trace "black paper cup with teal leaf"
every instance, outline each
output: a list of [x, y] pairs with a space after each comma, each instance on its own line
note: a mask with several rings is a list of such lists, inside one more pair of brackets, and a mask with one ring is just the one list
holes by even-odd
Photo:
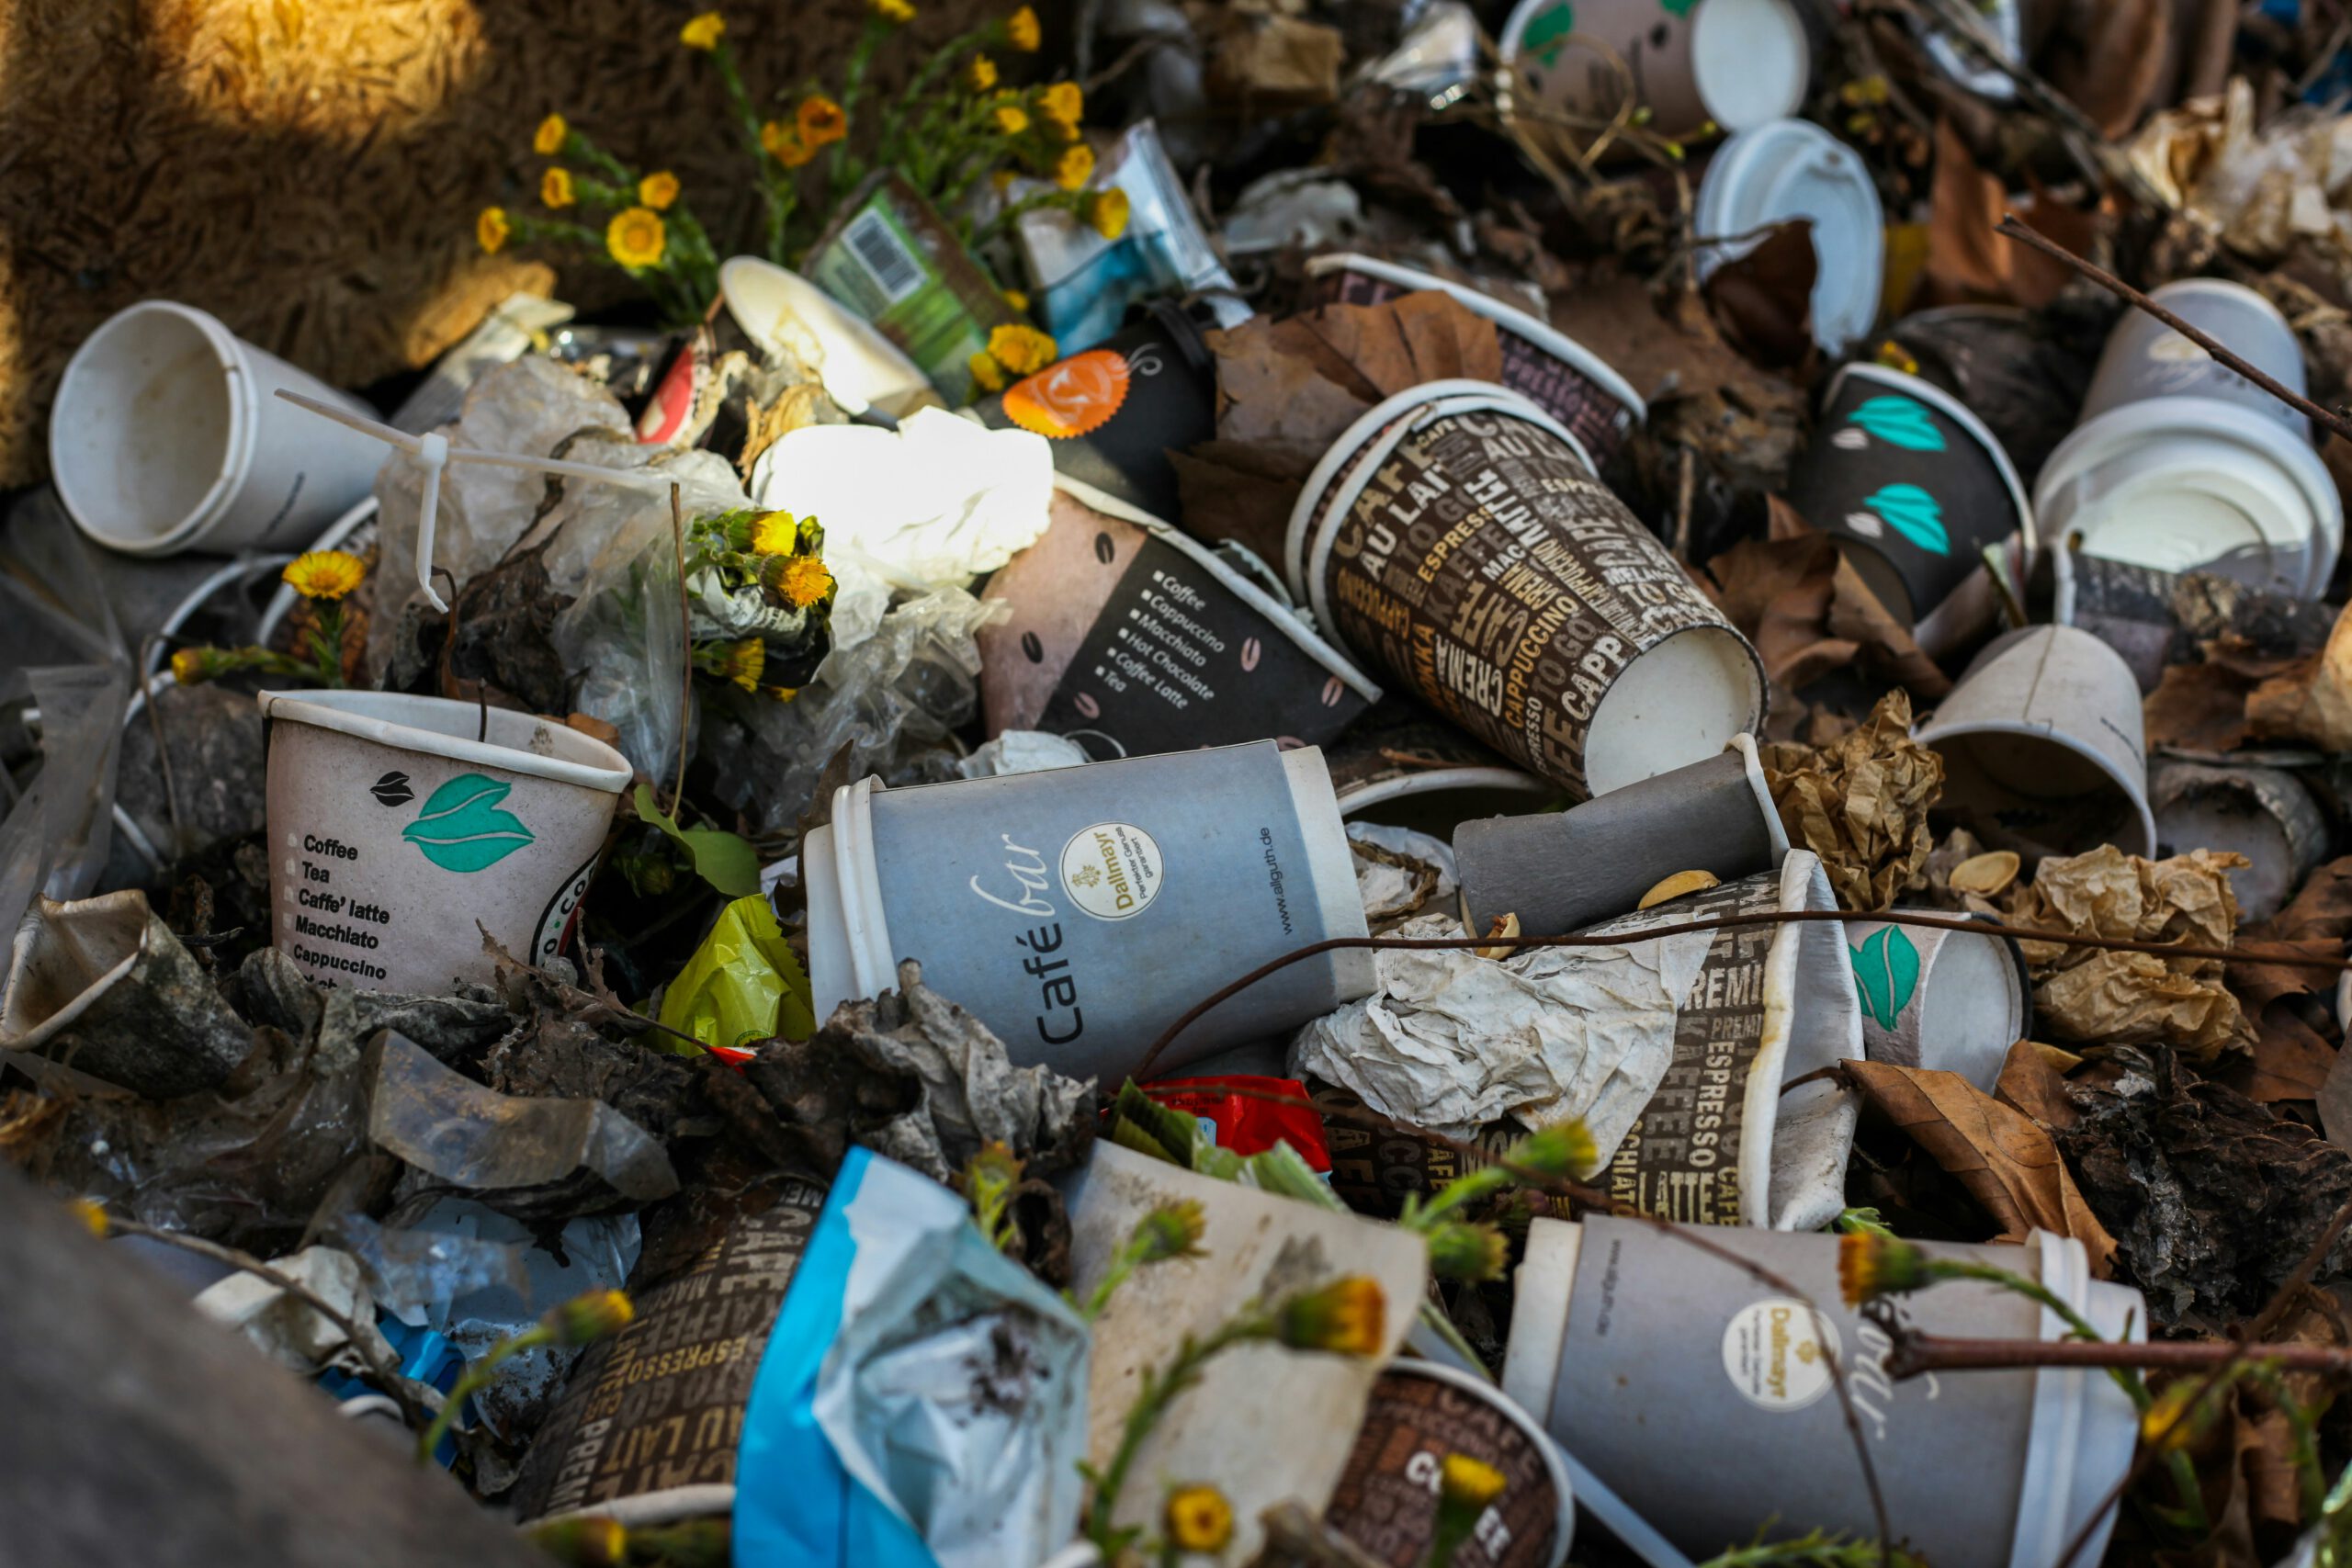
[[[1864, 1048], [1871, 1061], [1957, 1073], [1991, 1093], [2011, 1044], [2030, 1033], [2031, 982], [2017, 943], [1993, 932], [1964, 932], [1864, 918], [1845, 922], [1861, 1012]], [[1946, 911], [1921, 910], [1946, 919]]]
[[1829, 388], [1813, 444], [1792, 475], [1789, 499], [1809, 525], [1832, 536], [1874, 594], [1934, 654], [1954, 647], [1990, 626], [1996, 604], [1984, 555], [1988, 548], [2006, 552], [2020, 581], [2036, 543], [2027, 491], [1999, 442], [1975, 415], [1951, 394], [1921, 378], [1872, 364], [1853, 364], [1840, 370]]
[[354, 988], [441, 996], [461, 981], [490, 979], [500, 955], [541, 964], [560, 952], [603, 849], [630, 765], [611, 746], [550, 718], [443, 699], [379, 692], [320, 691], [261, 694], [267, 740], [266, 812], [274, 944], [315, 981]]

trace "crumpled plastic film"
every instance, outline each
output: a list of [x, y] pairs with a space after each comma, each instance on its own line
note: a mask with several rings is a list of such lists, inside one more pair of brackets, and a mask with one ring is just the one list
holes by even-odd
[[[1696, 980], [1713, 938], [1703, 931], [1611, 947], [1531, 949], [1497, 962], [1465, 950], [1384, 950], [1375, 956], [1378, 990], [1302, 1029], [1292, 1044], [1288, 1071], [1341, 1085], [1382, 1115], [1464, 1140], [1508, 1115], [1533, 1129], [1581, 1117], [1602, 1149], [1616, 1148], [1671, 1065], [1679, 1001]], [[1452, 917], [1434, 914], [1406, 922], [1393, 933], [1401, 939], [1464, 935]]]
[[803, 1040], [815, 1031], [809, 983], [764, 896], [737, 898], [723, 908], [712, 930], [665, 991], [659, 1020], [667, 1027], [693, 1035], [706, 1046], [742, 1047], [780, 1035]]
[[28, 695], [39, 712], [42, 767], [0, 822], [0, 934], [14, 933], [37, 894], [62, 901], [81, 898], [92, 891], [104, 869], [110, 844], [120, 735], [131, 688], [126, 669], [93, 664], [31, 669], [17, 680], [0, 676], [0, 702]]

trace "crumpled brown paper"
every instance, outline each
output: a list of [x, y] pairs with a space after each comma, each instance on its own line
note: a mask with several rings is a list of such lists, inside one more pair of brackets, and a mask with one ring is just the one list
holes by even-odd
[[1873, 913], [1892, 906], [1902, 892], [1923, 886], [1924, 869], [1933, 843], [1926, 820], [1941, 790], [1943, 759], [1910, 739], [1911, 707], [1908, 694], [1898, 688], [1883, 696], [1868, 720], [1826, 749], [1776, 741], [1759, 750], [1765, 775], [1791, 840], [1819, 855], [1841, 909]]
[[[2219, 961], [2179, 959], [2028, 941], [2019, 942], [2034, 978], [2037, 1032], [2043, 1037], [2102, 1044], [2159, 1043], [2172, 1045], [2200, 1061], [2227, 1049], [2246, 1049], [2253, 1034], [2237, 998], [2224, 985]], [[2014, 925], [2113, 939], [2228, 947], [2233, 941], [2238, 912], [2226, 873], [2247, 862], [2234, 853], [2199, 850], [2154, 863], [2108, 845], [2081, 855], [2043, 860], [2031, 884], [2014, 886], [2007, 895], [2004, 917]]]

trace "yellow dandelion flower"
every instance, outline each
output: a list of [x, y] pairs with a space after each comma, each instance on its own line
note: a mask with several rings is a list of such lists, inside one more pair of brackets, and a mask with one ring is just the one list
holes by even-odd
[[1203, 1204], [1197, 1200], [1184, 1199], [1167, 1203], [1148, 1213], [1136, 1224], [1133, 1236], [1139, 1263], [1145, 1264], [1203, 1256], [1198, 1247], [1205, 1233], [1205, 1215]]
[[779, 702], [788, 703], [797, 697], [799, 688], [777, 686], [765, 686], [761, 689], [761, 694]]
[[1504, 1152], [1505, 1165], [1532, 1178], [1578, 1179], [1596, 1166], [1600, 1156], [1595, 1142], [1584, 1121], [1578, 1119], [1547, 1127], [1526, 1137]]
[[482, 209], [477, 219], [477, 240], [485, 254], [497, 254], [507, 243], [512, 232], [511, 221], [505, 210], [500, 207], [492, 206]]
[[1447, 1454], [1441, 1463], [1441, 1494], [1445, 1499], [1482, 1509], [1501, 1495], [1506, 1485], [1506, 1477], [1498, 1469], [1470, 1455], [1456, 1452]]
[[749, 693], [755, 692], [764, 670], [765, 645], [760, 638], [752, 637], [729, 643], [707, 646], [696, 650], [696, 667]]
[[1092, 175], [1095, 161], [1092, 150], [1081, 141], [1066, 148], [1054, 165], [1054, 179], [1064, 191], [1075, 191], [1084, 186]]
[[1008, 288], [1001, 290], [1001, 296], [1009, 306], [1017, 313], [1025, 314], [1030, 310], [1031, 300], [1026, 292], [1019, 289]]
[[687, 48], [703, 51], [714, 51], [726, 32], [722, 16], [714, 11], [699, 14], [684, 25], [680, 33], [680, 41]]
[[209, 678], [210, 671], [206, 650], [199, 648], [184, 648], [175, 651], [171, 657], [170, 668], [175, 682], [181, 685], [196, 685]]
[[1290, 1348], [1358, 1356], [1378, 1354], [1385, 1336], [1385, 1299], [1379, 1282], [1366, 1276], [1347, 1276], [1319, 1289], [1291, 1298], [1281, 1309], [1278, 1326], [1281, 1341]]
[[797, 127], [802, 137], [810, 146], [820, 148], [840, 140], [846, 134], [846, 116], [839, 103], [820, 93], [803, 100], [797, 110]]
[[1163, 1527], [1169, 1541], [1183, 1551], [1200, 1554], [1221, 1553], [1230, 1542], [1234, 1522], [1232, 1506], [1218, 1488], [1205, 1483], [1177, 1488], [1170, 1494], [1164, 1509]]
[[976, 386], [982, 391], [991, 393], [1001, 391], [1008, 383], [1003, 368], [984, 350], [970, 355], [967, 359], [967, 369]]
[[992, 172], [989, 177], [992, 188], [999, 197], [1003, 197], [1008, 193], [1016, 176], [1013, 171], [1009, 169], [999, 169]]
[[800, 133], [797, 123], [789, 124], [771, 120], [762, 127], [761, 143], [764, 151], [788, 169], [801, 168], [813, 158], [816, 149], [809, 146]]
[[782, 593], [796, 606], [805, 608], [817, 604], [834, 590], [834, 578], [820, 558], [812, 556], [795, 558], [783, 576]]
[[987, 351], [1004, 370], [1014, 376], [1026, 376], [1046, 368], [1057, 357], [1057, 345], [1052, 336], [1033, 327], [1018, 323], [998, 326], [991, 331]]
[[342, 599], [359, 586], [365, 575], [365, 566], [358, 558], [339, 549], [303, 553], [283, 570], [282, 581], [306, 598], [315, 601], [334, 601]]
[[752, 553], [767, 556], [789, 555], [797, 546], [799, 532], [797, 520], [787, 511], [771, 511], [759, 515], [752, 521], [750, 543]]
[[967, 63], [965, 70], [965, 82], [969, 90], [975, 94], [984, 94], [995, 88], [999, 80], [998, 69], [994, 62], [985, 55], [976, 55]]
[[638, 184], [638, 197], [642, 205], [659, 211], [665, 210], [674, 203], [680, 193], [680, 182], [673, 173], [662, 171], [645, 175]]
[[902, 25], [913, 19], [916, 11], [909, 0], [868, 0], [868, 8], [877, 17], [893, 25]]
[[571, 175], [568, 170], [559, 165], [548, 168], [543, 174], [540, 195], [543, 205], [558, 209], [574, 205], [576, 197]]
[[1029, 116], [1017, 105], [1001, 105], [993, 110], [991, 118], [996, 128], [1001, 134], [1010, 137], [1021, 135], [1028, 130], [1030, 123]]
[[568, 1346], [582, 1346], [617, 1332], [635, 1318], [634, 1306], [626, 1293], [615, 1288], [588, 1292], [550, 1310], [542, 1320], [554, 1332], [559, 1342]]
[[618, 264], [635, 269], [661, 265], [666, 251], [666, 229], [659, 214], [646, 207], [630, 207], [615, 215], [607, 226], [605, 238], [608, 252]]
[[1104, 240], [1116, 241], [1122, 237], [1130, 220], [1131, 208], [1128, 197], [1123, 189], [1114, 186], [1095, 194], [1088, 204], [1087, 221]]
[[1078, 84], [1067, 81], [1055, 83], [1043, 89], [1037, 99], [1037, 107], [1046, 118], [1074, 128], [1083, 117], [1083, 91]]
[[108, 1235], [110, 1224], [106, 1210], [100, 1203], [89, 1199], [83, 1198], [71, 1201], [67, 1206], [79, 1223], [95, 1237], [105, 1239]]
[[533, 151], [541, 156], [554, 156], [561, 151], [569, 135], [568, 123], [560, 114], [549, 113], [540, 123], [534, 133]]
[[1910, 1243], [1880, 1230], [1850, 1231], [1840, 1235], [1838, 1262], [1841, 1298], [1849, 1307], [1857, 1307], [1882, 1295], [1913, 1291], [1928, 1282], [1930, 1276], [1927, 1256]]
[[1041, 46], [1041, 30], [1036, 14], [1031, 6], [1023, 4], [1008, 20], [1005, 26], [1007, 40], [1013, 49], [1021, 52], [1035, 53]]

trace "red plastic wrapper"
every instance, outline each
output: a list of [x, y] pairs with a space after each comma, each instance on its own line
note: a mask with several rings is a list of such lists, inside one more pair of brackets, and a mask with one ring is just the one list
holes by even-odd
[[1162, 1079], [1143, 1087], [1152, 1100], [1201, 1119], [1214, 1128], [1216, 1144], [1245, 1158], [1286, 1140], [1317, 1172], [1329, 1172], [1331, 1162], [1319, 1113], [1306, 1104], [1284, 1104], [1261, 1096], [1286, 1096], [1303, 1102], [1308, 1099], [1306, 1086], [1300, 1081], [1253, 1076], [1228, 1077]]

